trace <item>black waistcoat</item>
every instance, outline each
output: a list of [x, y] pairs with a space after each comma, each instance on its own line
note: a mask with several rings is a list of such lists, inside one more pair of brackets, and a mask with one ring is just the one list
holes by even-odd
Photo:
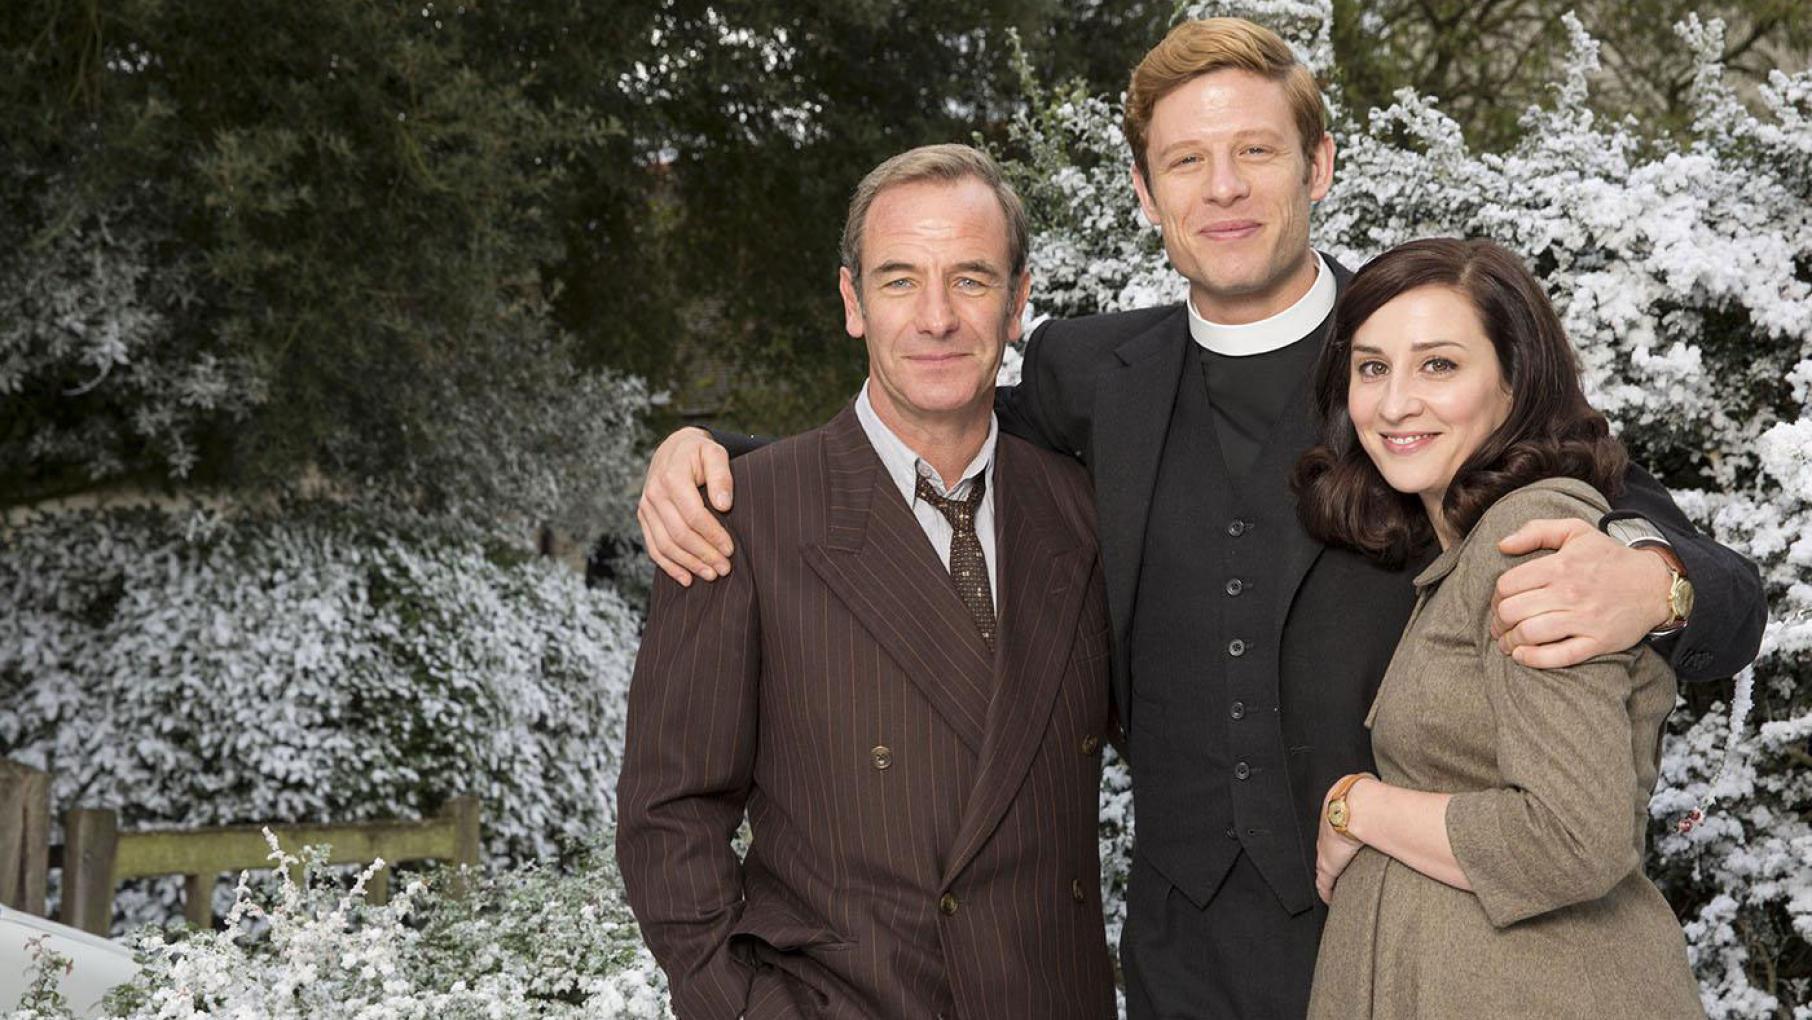
[[[1181, 307], [1160, 316], [1141, 316], [1136, 331], [1118, 338], [1098, 373], [1067, 380], [1087, 394], [1088, 417], [1072, 439], [1094, 475], [1106, 580], [1114, 634], [1114, 694], [1132, 763], [1138, 857], [1155, 865], [1191, 898], [1213, 896], [1213, 876], [1232, 862], [1235, 842], [1259, 865], [1282, 910], [1295, 915], [1320, 905], [1313, 885], [1314, 841], [1324, 793], [1341, 775], [1372, 767], [1365, 715], [1414, 601], [1413, 579], [1427, 555], [1390, 570], [1352, 550], [1323, 546], [1305, 532], [1295, 514], [1288, 478], [1300, 454], [1317, 440], [1307, 387], [1287, 401], [1243, 484], [1239, 514], [1250, 513], [1265, 556], [1252, 572], [1266, 619], [1258, 638], [1204, 633], [1224, 626], [1217, 603], [1233, 573], [1196, 574], [1164, 567], [1165, 549], [1186, 556], [1229, 523], [1206, 510], [1174, 512], [1156, 490], [1167, 455], [1188, 472], [1191, 454], [1168, 449], [1179, 398], [1203, 380]], [[1233, 779], [1232, 723], [1255, 721], [1251, 703], [1235, 721], [1228, 681], [1250, 682], [1214, 664], [1230, 661], [1226, 643], [1236, 636], [1247, 645], [1238, 661], [1261, 664], [1259, 705], [1278, 709], [1241, 733], [1258, 746], [1246, 759], [1249, 769], [1267, 766], [1259, 781]], [[1190, 601], [1217, 609], [1154, 626], [1144, 614]], [[1175, 639], [1208, 649], [1206, 659], [1162, 647]], [[1152, 673], [1161, 659], [1187, 664], [1178, 675]]]
[[[1278, 439], [1262, 445], [1251, 473], [1232, 474], [1223, 459], [1221, 428], [1194, 351], [1188, 353], [1156, 476], [1129, 643], [1132, 704], [1129, 746], [1136, 777], [1138, 853], [1200, 907], [1207, 903], [1241, 849], [1250, 849], [1255, 865], [1274, 889], [1298, 887], [1302, 855], [1294, 820], [1277, 691], [1283, 537], [1294, 524], [1294, 503], [1278, 476], [1301, 452], [1298, 444]], [[1277, 380], [1290, 389], [1281, 397], [1303, 396], [1304, 374]]]

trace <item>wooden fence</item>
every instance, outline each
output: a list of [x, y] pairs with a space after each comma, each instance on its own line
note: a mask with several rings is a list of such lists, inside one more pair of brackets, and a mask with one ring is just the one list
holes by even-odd
[[10, 761], [0, 760], [0, 904], [42, 916], [45, 911], [49, 842], [49, 778], [47, 774]]
[[[388, 902], [390, 865], [429, 860], [477, 868], [480, 850], [480, 813], [477, 799], [463, 796], [449, 801], [438, 818], [416, 821], [386, 821], [313, 825], [254, 825], [177, 830], [119, 831], [113, 810], [75, 809], [63, 815], [65, 843], [60, 847], [48, 848], [48, 775], [6, 762], [8, 769], [0, 772], [0, 902], [42, 915], [46, 867], [59, 866], [63, 869], [61, 916], [63, 923], [104, 936], [109, 931], [115, 889], [126, 879], [180, 874], [185, 876], [185, 915], [191, 923], [204, 928], [213, 923], [212, 894], [220, 873], [273, 867], [262, 829], [269, 828], [285, 848], [331, 845], [327, 864], [359, 864], [382, 858], [386, 863], [367, 886], [367, 900], [379, 904]], [[23, 808], [19, 817], [40, 819], [38, 843], [8, 839], [14, 801], [38, 804], [36, 816]], [[463, 893], [463, 879], [455, 877], [454, 895]], [[16, 885], [9, 885], [7, 876], [16, 873]]]

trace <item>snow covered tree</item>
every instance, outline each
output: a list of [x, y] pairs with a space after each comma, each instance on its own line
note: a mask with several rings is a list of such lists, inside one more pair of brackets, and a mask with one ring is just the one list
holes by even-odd
[[[1812, 71], [1773, 72], [1761, 92], [1764, 114], [1747, 110], [1724, 79], [1722, 24], [1688, 17], [1678, 28], [1678, 45], [1697, 59], [1691, 133], [1657, 138], [1594, 111], [1589, 83], [1597, 66], [1598, 44], [1570, 17], [1563, 24], [1571, 46], [1549, 103], [1522, 112], [1519, 142], [1503, 152], [1474, 151], [1436, 101], [1401, 90], [1384, 110], [1331, 109], [1338, 148], [1335, 188], [1315, 214], [1314, 243], [1353, 267], [1394, 244], [1430, 235], [1490, 236], [1518, 251], [1541, 275], [1581, 355], [1589, 396], [1607, 413], [1637, 460], [1658, 473], [1702, 527], [1762, 565], [1772, 610], [1761, 658], [1753, 668], [1755, 717], [1731, 746], [1731, 689], [1688, 690], [1670, 726], [1648, 865], [1681, 916], [1711, 1017], [1812, 1016], [1812, 691], [1799, 682], [1812, 675], [1812, 257]], [[1040, 314], [1075, 315], [1177, 301], [1186, 290], [1136, 209], [1116, 100], [1057, 86], [1030, 109], [1015, 129], [1015, 174], [1035, 219], [1035, 301]], [[1271, 25], [1324, 77], [1332, 59], [1331, 3], [1255, 0], [1195, 5], [1190, 16], [1240, 15]], [[1102, 798], [1110, 903], [1121, 910], [1128, 825], [1124, 774], [1114, 768]], [[1682, 811], [1708, 797], [1716, 802], [1708, 821], [1685, 835], [1672, 828]]]

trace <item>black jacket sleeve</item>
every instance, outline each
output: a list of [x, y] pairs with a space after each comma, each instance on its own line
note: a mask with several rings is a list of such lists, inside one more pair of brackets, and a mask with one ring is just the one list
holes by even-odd
[[1614, 510], [1639, 514], [1663, 534], [1682, 563], [1694, 589], [1694, 606], [1686, 626], [1678, 633], [1654, 641], [1656, 649], [1669, 657], [1682, 683], [1728, 678], [1749, 664], [1758, 653], [1766, 621], [1767, 606], [1758, 568], [1743, 556], [1699, 533], [1660, 483], [1633, 463], [1625, 477], [1625, 491], [1611, 503]]
[[725, 448], [729, 457], [733, 459], [761, 448], [774, 441], [772, 438], [737, 432], [728, 432], [707, 428], [713, 440]]
[[1054, 400], [1051, 357], [1048, 336], [1052, 321], [1047, 321], [1034, 330], [1025, 346], [1021, 382], [1014, 386], [1003, 386], [996, 389], [995, 412], [1002, 431], [1052, 451], [1071, 456], [1080, 456], [1080, 447], [1061, 425], [1061, 416], [1052, 413], [1047, 405]]

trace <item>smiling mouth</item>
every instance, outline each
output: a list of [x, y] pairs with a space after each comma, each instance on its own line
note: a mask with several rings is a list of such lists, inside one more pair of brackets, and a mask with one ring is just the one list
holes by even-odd
[[1424, 446], [1439, 434], [1437, 433], [1411, 433], [1407, 434], [1380, 434], [1389, 449], [1400, 452], [1412, 452]]
[[1212, 240], [1237, 240], [1253, 235], [1260, 229], [1261, 225], [1254, 221], [1238, 221], [1210, 225], [1200, 230], [1199, 234]]

